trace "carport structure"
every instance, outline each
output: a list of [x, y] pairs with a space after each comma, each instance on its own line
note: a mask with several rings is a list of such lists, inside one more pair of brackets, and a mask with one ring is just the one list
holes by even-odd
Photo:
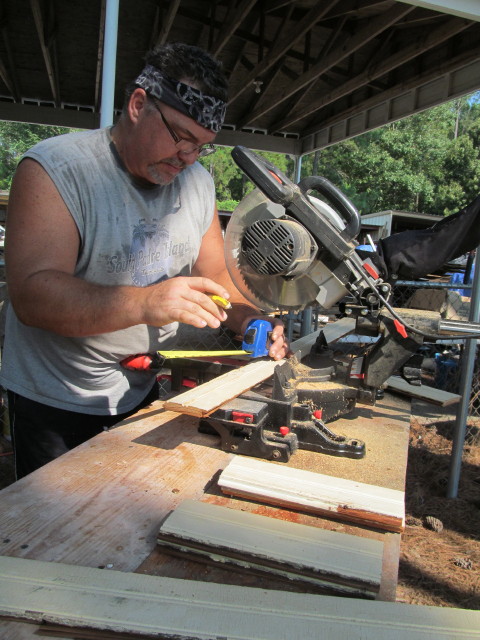
[[480, 88], [480, 0], [82, 0], [2, 0], [0, 7], [0, 119], [87, 128], [97, 127], [121, 109], [124, 86], [142, 69], [144, 52], [157, 43], [181, 41], [198, 45], [210, 51], [222, 61], [230, 82], [230, 98], [225, 125], [216, 142], [287, 153], [298, 157]]

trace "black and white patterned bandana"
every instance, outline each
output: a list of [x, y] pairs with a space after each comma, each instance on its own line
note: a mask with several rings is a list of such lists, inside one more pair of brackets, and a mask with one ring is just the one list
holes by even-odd
[[205, 94], [189, 85], [173, 79], [164, 75], [153, 65], [146, 65], [135, 81], [136, 85], [144, 89], [146, 93], [158, 99], [195, 120], [200, 125], [216, 133], [220, 130], [225, 117], [226, 103], [219, 99]]

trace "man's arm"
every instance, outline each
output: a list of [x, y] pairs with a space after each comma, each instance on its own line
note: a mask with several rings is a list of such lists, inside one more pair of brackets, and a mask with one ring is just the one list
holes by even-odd
[[209, 326], [216, 329], [226, 316], [203, 292], [223, 296], [227, 293], [222, 285], [203, 277], [186, 278], [178, 277], [144, 288], [129, 286], [104, 286], [91, 283], [73, 276], [80, 246], [79, 234], [74, 221], [51, 179], [42, 167], [34, 160], [26, 159], [19, 164], [11, 189], [7, 219], [6, 250], [7, 282], [11, 301], [17, 315], [23, 323], [70, 337], [92, 335], [118, 330], [139, 324], [162, 326], [175, 320], [198, 327]]
[[[224, 241], [217, 211], [216, 211], [209, 229], [204, 236], [199, 254], [192, 273], [210, 278], [223, 286], [229, 293], [229, 300], [232, 305], [232, 309], [228, 310], [225, 324], [238, 334], [243, 335], [249, 320], [255, 318], [267, 318], [260, 311], [241, 294], [235, 286], [227, 270], [224, 254]], [[281, 320], [268, 317], [274, 326], [272, 333], [272, 344], [268, 354], [275, 359], [280, 359], [286, 356], [289, 351], [288, 343], [284, 334], [284, 326]]]

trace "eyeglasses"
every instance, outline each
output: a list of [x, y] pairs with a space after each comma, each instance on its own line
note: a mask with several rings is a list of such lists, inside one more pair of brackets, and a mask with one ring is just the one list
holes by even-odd
[[205, 157], [215, 152], [216, 148], [213, 144], [197, 145], [185, 139], [178, 136], [166, 119], [156, 101], [153, 98], [151, 101], [159, 113], [165, 126], [179, 151], [181, 153], [189, 154], [196, 153], [198, 157]]

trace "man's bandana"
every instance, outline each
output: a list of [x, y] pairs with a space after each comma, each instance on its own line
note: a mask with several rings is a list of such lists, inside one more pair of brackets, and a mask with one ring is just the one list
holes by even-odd
[[205, 94], [191, 86], [164, 75], [155, 67], [147, 64], [135, 81], [136, 85], [144, 89], [146, 93], [158, 99], [195, 120], [200, 125], [216, 133], [220, 130], [225, 117], [226, 103], [219, 99]]

